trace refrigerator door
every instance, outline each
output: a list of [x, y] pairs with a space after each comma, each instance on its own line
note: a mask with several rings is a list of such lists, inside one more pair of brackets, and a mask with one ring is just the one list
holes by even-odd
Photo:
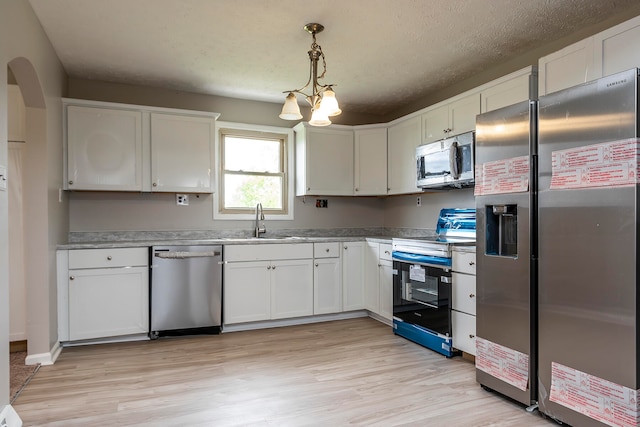
[[530, 172], [535, 169], [530, 149], [535, 148], [535, 101], [527, 101], [477, 116], [476, 125], [476, 175], [477, 269], [476, 284], [477, 288], [476, 315], [477, 336], [476, 377], [479, 383], [526, 405], [534, 403], [536, 397], [534, 320], [536, 312], [532, 311], [531, 260], [531, 247], [530, 232], [532, 212], [529, 188], [536, 187]]
[[595, 418], [608, 419], [627, 410], [634, 423], [638, 416], [637, 404], [618, 402], [618, 397], [627, 392], [627, 399], [637, 399], [638, 381], [638, 342], [637, 211], [638, 190], [636, 168], [610, 160], [619, 157], [637, 157], [637, 70], [631, 70], [542, 97], [539, 104], [539, 402], [541, 411], [551, 417], [574, 426], [602, 426]]

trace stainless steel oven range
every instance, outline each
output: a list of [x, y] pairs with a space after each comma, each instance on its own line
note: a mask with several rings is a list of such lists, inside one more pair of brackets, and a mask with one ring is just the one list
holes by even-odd
[[393, 332], [406, 338], [449, 357], [454, 355], [452, 344], [451, 304], [452, 292], [452, 246], [457, 245], [475, 245], [475, 209], [443, 209], [438, 222], [438, 235], [433, 237], [411, 238], [396, 238], [392, 239], [393, 277]]

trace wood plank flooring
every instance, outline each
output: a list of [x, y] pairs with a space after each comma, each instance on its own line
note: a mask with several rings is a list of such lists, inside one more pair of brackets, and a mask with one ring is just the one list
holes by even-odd
[[537, 413], [527, 413], [522, 406], [483, 389], [475, 382], [475, 370], [472, 363], [459, 357], [449, 359], [393, 334], [391, 328], [369, 318], [206, 336], [161, 339], [157, 341], [111, 344], [65, 348], [55, 365], [42, 367], [13, 404], [26, 426], [390, 426], [401, 425], [430, 426], [555, 426]]

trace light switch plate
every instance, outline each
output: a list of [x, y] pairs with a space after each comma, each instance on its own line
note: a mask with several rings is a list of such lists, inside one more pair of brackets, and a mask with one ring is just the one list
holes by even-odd
[[7, 187], [7, 174], [6, 167], [4, 166], [0, 166], [0, 191], [6, 191]]

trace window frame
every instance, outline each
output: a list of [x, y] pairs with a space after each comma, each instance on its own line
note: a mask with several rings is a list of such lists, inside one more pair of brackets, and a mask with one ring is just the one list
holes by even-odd
[[[216, 121], [215, 151], [217, 155], [215, 175], [217, 179], [216, 193], [214, 193], [213, 220], [234, 220], [255, 219], [255, 208], [239, 209], [224, 209], [224, 202], [224, 146], [223, 135], [233, 135], [253, 137], [262, 137], [270, 139], [280, 139], [284, 142], [280, 153], [283, 171], [279, 173], [254, 173], [258, 175], [274, 176], [283, 175], [283, 209], [276, 211], [269, 209], [264, 210], [265, 216], [270, 220], [294, 220], [293, 208], [294, 204], [294, 136], [293, 129], [277, 127]], [[253, 172], [247, 172], [250, 176]]]

